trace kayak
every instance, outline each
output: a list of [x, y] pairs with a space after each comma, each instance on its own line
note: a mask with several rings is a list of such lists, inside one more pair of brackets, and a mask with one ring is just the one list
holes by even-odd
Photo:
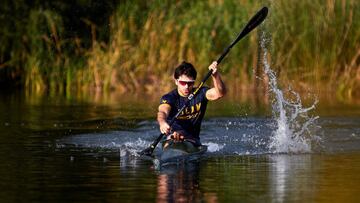
[[191, 142], [187, 141], [176, 142], [172, 141], [167, 141], [163, 143], [163, 145], [161, 151], [151, 158], [156, 169], [159, 169], [164, 166], [168, 165], [181, 164], [183, 163], [195, 161], [200, 159], [203, 154], [207, 151], [207, 147], [206, 145], [194, 146]]

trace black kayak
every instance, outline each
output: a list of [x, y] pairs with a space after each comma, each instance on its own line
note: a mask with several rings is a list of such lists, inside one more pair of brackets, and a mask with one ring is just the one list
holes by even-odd
[[[187, 141], [181, 141], [177, 142], [173, 141], [168, 141], [164, 142], [169, 144], [163, 144], [161, 151], [154, 156], [150, 157], [147, 157], [147, 159], [151, 159], [153, 161], [155, 169], [159, 169], [162, 167], [167, 165], [180, 164], [193, 161], [199, 160], [203, 154], [207, 151], [207, 147], [206, 145], [194, 146], [191, 142]], [[164, 145], [168, 145], [165, 148]]]

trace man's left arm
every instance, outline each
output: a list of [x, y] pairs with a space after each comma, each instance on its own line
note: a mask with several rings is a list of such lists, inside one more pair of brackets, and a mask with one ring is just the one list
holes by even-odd
[[206, 93], [206, 98], [211, 101], [217, 100], [218, 99], [222, 97], [226, 94], [226, 87], [224, 83], [221, 78], [220, 74], [217, 70], [217, 62], [215, 61], [209, 66], [209, 70], [212, 70], [212, 78], [214, 87], [210, 88]]

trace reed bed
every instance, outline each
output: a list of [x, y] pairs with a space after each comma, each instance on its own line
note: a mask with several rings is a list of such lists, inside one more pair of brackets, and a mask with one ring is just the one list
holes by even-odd
[[[360, 12], [360, 3], [355, 0], [329, 0], [325, 1], [315, 0], [289, 1], [285, 0], [269, 1], [247, 1], [225, 0], [193, 1], [138, 1], [123, 1], [114, 8], [109, 19], [108, 32], [103, 31], [102, 27], [84, 18], [83, 22], [91, 28], [90, 39], [69, 36], [69, 30], [65, 30], [64, 21], [66, 17], [50, 9], [31, 8], [27, 15], [28, 19], [18, 23], [17, 34], [9, 34], [1, 39], [0, 52], [0, 72], [5, 70], [20, 75], [22, 85], [28, 90], [35, 92], [47, 91], [53, 94], [62, 93], [70, 95], [72, 92], [93, 90], [105, 92], [109, 91], [130, 92], [156, 92], [169, 90], [173, 87], [172, 74], [175, 66], [184, 60], [191, 62], [197, 67], [199, 78], [207, 72], [207, 67], [237, 35], [250, 17], [263, 6], [267, 6], [271, 9], [268, 18], [263, 25], [236, 45], [221, 65], [221, 73], [233, 92], [266, 90], [266, 80], [260, 80], [263, 78], [260, 57], [261, 52], [259, 42], [261, 33], [265, 32], [269, 39], [268, 47], [271, 66], [275, 69], [282, 84], [289, 85], [304, 91], [335, 91], [339, 96], [348, 98], [360, 96]], [[17, 38], [22, 42], [13, 47], [5, 42], [9, 39]], [[14, 74], [0, 74], [0, 77], [14, 77]], [[107, 35], [106, 40], [101, 36]], [[26, 27], [21, 27], [21, 22]]]

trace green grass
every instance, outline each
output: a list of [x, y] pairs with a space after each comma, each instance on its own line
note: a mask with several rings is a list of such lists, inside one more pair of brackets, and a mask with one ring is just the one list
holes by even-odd
[[207, 1], [138, 1], [123, 1], [112, 9], [106, 24], [95, 23], [86, 18], [82, 19], [83, 24], [89, 28], [89, 32], [84, 35], [71, 35], [72, 30], [64, 23], [69, 21], [66, 15], [49, 7], [26, 7], [19, 1], [14, 2], [24, 14], [16, 13], [10, 22], [6, 21], [6, 15], [11, 15], [10, 2], [3, 7], [5, 14], [0, 17], [1, 24], [5, 27], [1, 32], [4, 37], [0, 39], [0, 70], [7, 69], [21, 75], [23, 87], [31, 91], [48, 91], [54, 94], [90, 90], [134, 92], [166, 91], [173, 87], [172, 80], [172, 73], [175, 66], [185, 59], [195, 65], [201, 78], [207, 71], [207, 67], [212, 61], [217, 59], [223, 50], [237, 35], [255, 12], [263, 6], [268, 6], [270, 10], [268, 18], [263, 25], [237, 44], [221, 64], [221, 73], [233, 91], [248, 90], [256, 91], [267, 85], [260, 83], [256, 76], [262, 77], [262, 69], [259, 63], [259, 37], [264, 30], [271, 39], [269, 44], [271, 67], [275, 69], [282, 84], [289, 84], [305, 91], [312, 89], [319, 91], [334, 91], [338, 94], [349, 98], [360, 96], [360, 73], [359, 68], [360, 48], [360, 3], [355, 0], [340, 0], [264, 1], [211, 0]]

